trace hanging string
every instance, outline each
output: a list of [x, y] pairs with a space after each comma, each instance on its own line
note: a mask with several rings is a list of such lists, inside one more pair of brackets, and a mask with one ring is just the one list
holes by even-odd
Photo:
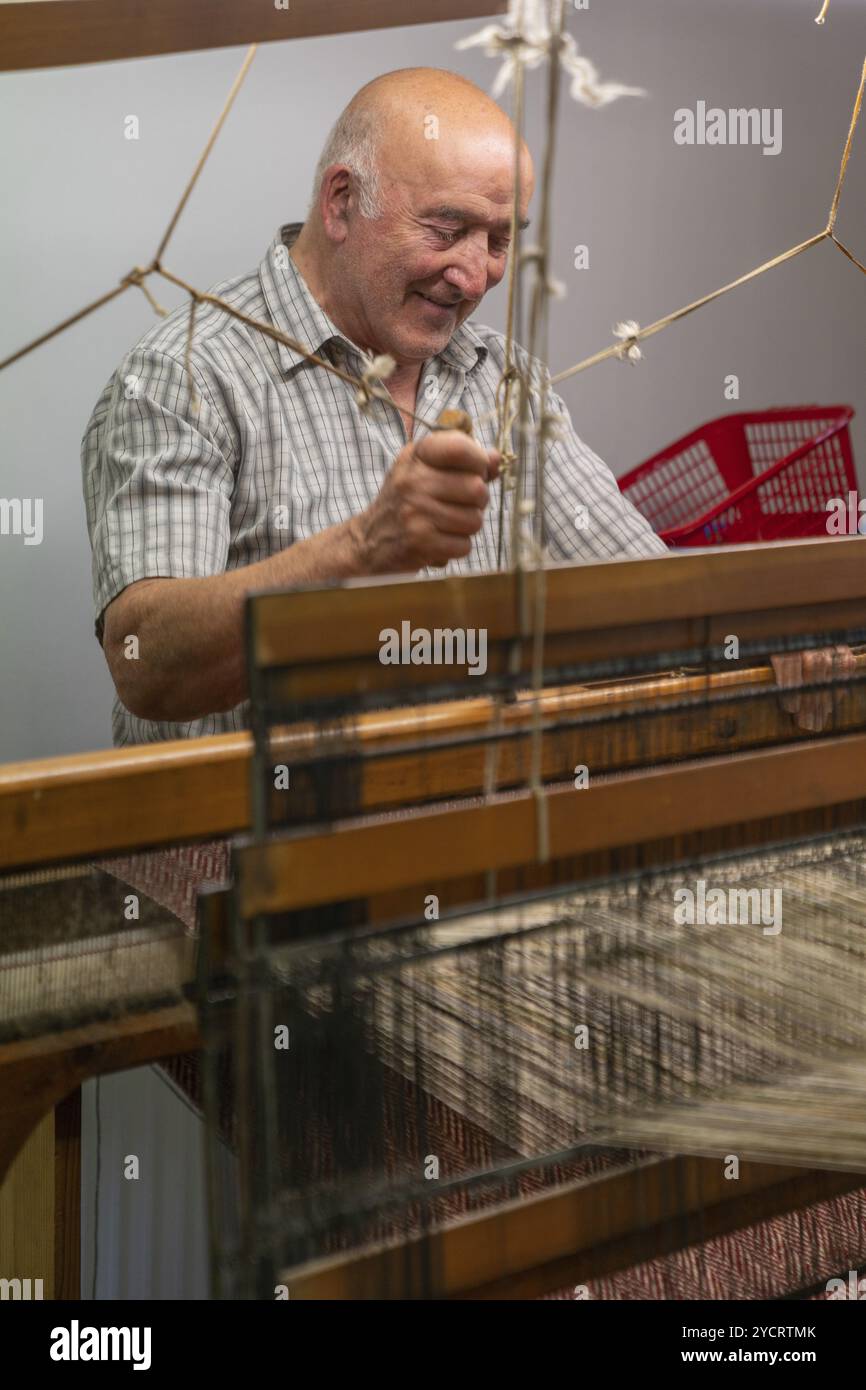
[[[133, 286], [140, 288], [157, 314], [163, 317], [169, 312], [157, 302], [144, 281], [154, 272], [186, 290], [196, 302], [211, 302], [254, 330], [285, 344], [315, 366], [331, 372], [351, 385], [365, 409], [373, 399], [381, 399], [392, 409], [433, 430], [441, 427], [410, 411], [401, 411], [392, 397], [365, 374], [354, 378], [269, 324], [242, 313], [221, 298], [198, 291], [167, 271], [160, 259], [204, 167], [250, 67], [258, 45], [250, 46], [200, 157], [161, 240], [156, 256], [148, 267], [135, 267], [119, 284], [2, 360], [0, 372], [89, 316]], [[826, 229], [725, 286], [631, 334], [626, 345], [628, 360], [637, 360], [628, 353], [642, 341], [733, 290], [829, 238], [854, 265], [866, 274], [866, 267], [834, 233], [834, 229], [854, 135], [860, 116], [866, 82], [865, 61]], [[615, 84], [596, 85], [593, 65], [575, 53], [573, 42], [564, 55], [574, 76], [573, 87], [596, 104], [638, 91]], [[479, 416], [477, 425], [493, 419], [498, 421], [498, 439], [506, 442], [515, 422], [509, 400], [518, 375], [507, 355], [495, 411]], [[525, 62], [535, 65], [547, 45], [536, 41], [532, 43], [519, 42], [517, 36], [507, 47], [516, 87], [522, 84]], [[509, 280], [509, 318], [511, 322], [511, 354], [515, 338], [514, 321], [519, 311], [519, 226], [513, 228], [514, 255]], [[616, 343], [550, 378], [554, 385], [611, 357], [623, 357], [623, 343]], [[519, 564], [517, 533], [521, 516], [515, 505], [512, 530], [513, 559]], [[506, 478], [515, 462], [520, 471], [519, 455], [513, 459], [506, 446]], [[823, 24], [830, 0], [825, 0], [816, 22]], [[559, 30], [557, 58], [569, 36]], [[529, 382], [521, 388], [521, 398], [534, 389]], [[501, 563], [501, 526], [497, 551]], [[516, 498], [522, 497], [517, 482]], [[516, 161], [520, 146], [516, 141]]]
[[843, 153], [827, 226], [827, 231], [833, 231], [843, 186], [846, 175], [855, 132], [860, 117], [866, 84], [866, 59], [864, 62], [860, 81], [853, 109], [847, 137]]
[[[756, 278], [767, 271], [801, 254], [828, 237], [830, 232], [825, 230], [722, 287], [638, 330], [630, 338], [630, 343], [635, 344], [659, 332], [740, 286]], [[609, 358], [621, 358], [623, 354], [623, 343], [619, 342], [584, 359], [573, 366], [558, 373], [552, 377], [552, 383], [557, 384]]]
[[136, 266], [121, 280], [120, 284], [0, 362], [0, 372], [83, 319], [133, 286], [141, 289], [156, 314], [164, 318], [170, 312], [156, 300], [146, 283], [150, 275], [157, 274], [185, 291], [191, 299], [184, 367], [189, 381], [191, 402], [194, 410], [200, 408], [191, 373], [192, 334], [197, 303], [213, 304], [254, 330], [272, 338], [295, 351], [306, 360], [340, 378], [353, 388], [358, 406], [365, 413], [374, 399], [380, 399], [396, 413], [404, 415], [433, 431], [443, 428], [412, 411], [400, 409], [388, 391], [381, 388], [383, 359], [374, 359], [359, 377], [343, 371], [315, 353], [308, 347], [263, 321], [242, 313], [221, 297], [200, 291], [165, 268], [161, 262], [161, 258], [203, 170], [249, 70], [258, 47], [254, 44], [249, 47], [200, 156], [162, 237], [153, 260], [147, 267]]
[[835, 235], [831, 233], [831, 240], [842, 253], [856, 266], [866, 274], [866, 267]]
[[136, 266], [121, 282], [119, 286], [60, 323], [7, 358], [0, 362], [0, 371], [75, 324], [132, 285], [141, 289], [158, 315], [164, 317], [169, 312], [158, 304], [145, 284], [146, 277], [157, 270], [164, 250], [209, 156], [257, 51], [257, 45], [253, 43], [248, 50], [227, 96], [222, 109], [162, 238], [151, 264], [145, 268]]
[[[541, 710], [545, 630], [546, 590], [545, 559], [545, 466], [550, 423], [547, 412], [547, 372], [542, 367], [537, 395], [537, 437], [530, 557], [534, 570], [534, 589], [531, 622], [533, 699], [530, 738], [530, 765], [529, 784], [536, 806], [536, 856], [539, 862], [545, 863], [550, 855], [548, 809], [542, 778], [543, 729]], [[529, 389], [536, 362], [546, 356], [549, 299], [554, 291], [549, 274], [551, 239], [551, 212], [561, 69], [560, 60], [563, 26], [563, 0], [551, 0], [546, 118], [546, 136], [540, 202], [540, 223], [538, 245], [529, 256], [534, 269], [527, 350], [529, 359], [528, 381], [521, 381], [520, 406], [521, 440], [528, 438], [529, 416]], [[522, 559], [518, 553], [514, 559], [520, 564]]]
[[[866, 85], [866, 61], [864, 61], [826, 228], [819, 233], [715, 291], [667, 315], [632, 335], [630, 342], [634, 344], [660, 331], [742, 285], [797, 256], [828, 238], [835, 240], [833, 233], [855, 133], [860, 117]], [[622, 356], [622, 344], [615, 344], [556, 374], [552, 379], [554, 384], [567, 379], [609, 358]], [[862, 268], [859, 261], [837, 242], [853, 262]]]
[[10, 366], [32, 351], [46, 343], [114, 299], [135, 283], [128, 277], [115, 288], [103, 295], [34, 340], [4, 359], [0, 360], [0, 371]]
[[497, 447], [501, 457], [501, 478], [497, 540], [497, 566], [502, 567], [506, 490], [517, 486], [513, 470], [518, 456], [514, 453], [512, 433], [516, 417], [512, 404], [512, 390], [518, 375], [513, 359], [515, 315], [520, 257], [521, 223], [521, 163], [524, 116], [524, 66], [518, 61], [515, 68], [514, 125], [515, 130], [510, 254], [507, 297], [504, 370], [497, 388], [497, 408], [499, 412]]
[[170, 238], [204, 167], [249, 70], [256, 53], [258, 45], [253, 43], [248, 49], [240, 69], [233, 82], [222, 109], [182, 195], [156, 251], [153, 262], [159, 263]]

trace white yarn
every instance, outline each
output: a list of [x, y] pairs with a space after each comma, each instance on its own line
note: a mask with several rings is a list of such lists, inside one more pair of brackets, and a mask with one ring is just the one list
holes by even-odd
[[510, 0], [505, 26], [494, 24], [456, 43], [458, 50], [482, 45], [487, 56], [502, 57], [503, 62], [492, 89], [493, 97], [500, 95], [514, 78], [519, 63], [529, 69], [537, 67], [558, 46], [560, 63], [564, 71], [571, 75], [570, 94], [576, 100], [590, 107], [600, 107], [622, 96], [644, 95], [643, 89], [628, 87], [616, 82], [600, 83], [598, 72], [591, 60], [580, 55], [575, 38], [564, 30], [555, 41], [551, 28], [549, 0]]
[[390, 377], [396, 368], [396, 362], [390, 355], [384, 354], [374, 357], [364, 356], [365, 368], [361, 375], [361, 383], [356, 393], [355, 400], [362, 413], [366, 413], [373, 400], [377, 398], [381, 399], [386, 393], [380, 389], [380, 385]]
[[642, 359], [642, 352], [638, 344], [635, 340], [640, 331], [640, 325], [635, 321], [624, 321], [615, 325], [613, 330], [614, 336], [624, 340], [623, 345], [619, 352], [620, 360], [627, 360], [634, 365]]

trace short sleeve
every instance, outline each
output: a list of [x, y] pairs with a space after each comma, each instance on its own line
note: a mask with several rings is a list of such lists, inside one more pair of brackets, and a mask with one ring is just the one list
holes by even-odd
[[104, 609], [126, 587], [139, 579], [154, 577], [200, 577], [224, 571], [229, 547], [231, 500], [234, 486], [233, 447], [229, 432], [214, 403], [214, 391], [200, 367], [192, 368], [198, 403], [191, 400], [189, 378], [183, 364], [161, 351], [140, 345], [127, 356], [106, 387], [92, 415], [82, 441], [81, 454], [86, 511], [92, 551], [93, 592], [99, 639]]

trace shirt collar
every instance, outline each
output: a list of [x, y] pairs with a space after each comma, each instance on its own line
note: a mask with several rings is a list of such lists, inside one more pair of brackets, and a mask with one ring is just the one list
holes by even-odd
[[[293, 259], [287, 253], [300, 231], [303, 223], [289, 223], [278, 229], [260, 266], [260, 278], [266, 304], [274, 324], [278, 329], [318, 354], [330, 341], [339, 341], [350, 351], [358, 351], [354, 345], [348, 341], [314, 297]], [[488, 353], [488, 348], [481, 336], [467, 320], [457, 328], [446, 346], [434, 359], [469, 373], [483, 363]], [[289, 371], [305, 360], [302, 354], [282, 343], [277, 343], [280, 363], [284, 371]]]

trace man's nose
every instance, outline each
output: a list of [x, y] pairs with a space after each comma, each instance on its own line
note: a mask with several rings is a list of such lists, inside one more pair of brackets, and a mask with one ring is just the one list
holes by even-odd
[[473, 300], [482, 298], [488, 286], [488, 259], [487, 248], [478, 243], [460, 245], [444, 273], [444, 279], [453, 286], [459, 289], [464, 298]]

